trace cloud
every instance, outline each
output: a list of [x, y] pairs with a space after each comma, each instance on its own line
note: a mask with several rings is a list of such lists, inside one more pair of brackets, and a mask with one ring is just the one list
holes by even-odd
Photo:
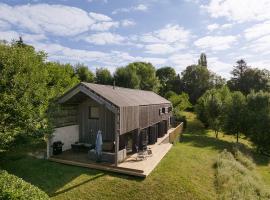
[[98, 45], [115, 44], [119, 44], [125, 40], [125, 38], [120, 35], [111, 33], [109, 32], [101, 32], [103, 33], [98, 33], [90, 35], [84, 39], [87, 41], [87, 42]]
[[36, 33], [41, 33], [45, 32], [57, 35], [75, 35], [87, 31], [90, 27], [95, 21], [88, 14], [88, 13], [78, 8], [61, 5], [38, 4], [32, 5], [31, 4], [15, 6], [9, 6], [6, 4], [0, 4], [0, 19], [4, 20], [11, 24], [16, 26], [19, 28]]
[[109, 21], [111, 22], [102, 22], [94, 24], [91, 26], [91, 30], [98, 31], [106, 31], [112, 28], [118, 28], [119, 26], [119, 22]]
[[139, 11], [147, 11], [148, 10], [148, 6], [143, 4], [140, 4], [136, 6], [132, 9]]
[[94, 19], [97, 21], [112, 21], [112, 20], [109, 16], [102, 14], [91, 12], [88, 14]]
[[230, 75], [230, 72], [232, 69], [233, 64], [226, 63], [222, 61], [217, 57], [209, 57], [207, 58], [208, 64], [208, 68], [212, 71], [219, 75], [220, 75], [225, 78], [228, 79], [229, 79]]
[[207, 26], [207, 29], [211, 32], [215, 30], [223, 30], [229, 28], [230, 28], [234, 25], [228, 23], [226, 24], [221, 25], [216, 23], [212, 24], [211, 24]]
[[185, 48], [186, 43], [188, 42], [191, 36], [191, 32], [178, 25], [167, 24], [164, 28], [138, 36], [137, 40], [141, 42], [145, 43], [144, 46], [147, 53], [156, 54], [165, 54], [172, 53], [181, 49]]
[[132, 20], [124, 19], [126, 20], [122, 20], [121, 23], [121, 25], [124, 27], [133, 26], [137, 24]]
[[98, 31], [103, 31], [108, 30], [111, 28], [116, 28], [119, 26], [119, 22], [113, 21], [109, 16], [102, 14], [92, 12], [88, 13], [82, 9], [74, 7], [62, 5], [36, 4], [30, 5], [32, 4], [14, 6], [10, 6], [6, 4], [0, 3], [0, 27], [4, 25], [7, 26], [4, 23], [15, 26], [24, 32], [28, 31], [37, 34], [50, 34], [58, 36], [74, 36], [91, 30]]
[[228, 36], [206, 36], [197, 40], [194, 42], [195, 46], [196, 46], [202, 49], [208, 49], [213, 51], [217, 51], [224, 50], [231, 48], [231, 45], [237, 41], [237, 37], [235, 36], [230, 35]]
[[132, 7], [126, 8], [120, 8], [113, 11], [112, 14], [117, 14], [122, 12], [127, 13], [125, 12], [140, 11], [144, 12], [148, 10], [148, 6], [144, 4], [139, 4], [137, 5]]
[[23, 33], [19, 33], [15, 31], [9, 30], [11, 31], [0, 31], [0, 40], [5, 40], [9, 42], [10, 42], [14, 40], [18, 40], [21, 35], [24, 41], [24, 42], [29, 43], [34, 43], [40, 41], [46, 40], [48, 38], [45, 35], [41, 34], [33, 34]]
[[270, 41], [270, 34], [265, 36], [264, 36], [252, 41], [252, 42], [247, 45], [246, 49], [265, 55], [269, 55], [270, 53], [270, 45], [269, 47]]
[[207, 10], [206, 11], [214, 18], [224, 17], [229, 20], [239, 22], [244, 22], [257, 20], [261, 20], [270, 19], [270, 1], [268, 0], [259, 0], [261, 1], [255, 0], [210, 0], [209, 4], [207, 5], [203, 5], [202, 8]]
[[246, 39], [249, 40], [255, 39], [262, 36], [269, 34], [270, 34], [270, 20], [266, 21], [265, 22], [256, 24], [251, 27], [244, 30], [244, 34]]

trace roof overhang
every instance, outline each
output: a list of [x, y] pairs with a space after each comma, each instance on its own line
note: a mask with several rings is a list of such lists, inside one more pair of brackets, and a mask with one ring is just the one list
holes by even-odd
[[58, 103], [63, 104], [67, 102], [73, 97], [78, 94], [81, 93], [85, 94], [85, 95], [94, 100], [98, 103], [102, 105], [103, 105], [114, 113], [117, 113], [119, 108], [111, 102], [98, 94], [81, 83], [80, 83], [74, 87], [64, 94], [58, 99]]

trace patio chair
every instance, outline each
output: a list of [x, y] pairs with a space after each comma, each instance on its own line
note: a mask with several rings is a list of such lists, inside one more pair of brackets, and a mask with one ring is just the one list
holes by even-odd
[[153, 155], [152, 152], [151, 148], [149, 148], [146, 146], [143, 147], [142, 150], [139, 151], [138, 149], [139, 149], [137, 145], [136, 144], [137, 155], [136, 159], [137, 161], [142, 160], [144, 160], [148, 158], [146, 157], [151, 157]]

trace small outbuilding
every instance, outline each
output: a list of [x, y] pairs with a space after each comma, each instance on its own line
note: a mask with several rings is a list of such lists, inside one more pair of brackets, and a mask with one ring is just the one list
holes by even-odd
[[151, 91], [146, 91], [135, 89], [130, 89], [108, 85], [104, 85], [81, 82], [58, 99], [59, 106], [55, 120], [55, 129], [54, 136], [50, 141], [48, 148], [48, 154], [52, 155], [52, 144], [57, 141], [63, 142], [63, 150], [67, 150], [74, 148], [83, 144], [87, 147], [95, 144], [97, 134], [100, 130], [102, 134], [103, 145], [104, 155], [108, 160], [108, 162], [114, 163], [116, 167], [120, 162], [124, 161], [127, 155], [134, 153], [143, 148], [148, 144], [154, 144], [158, 138], [163, 137], [170, 125], [170, 119], [172, 115], [172, 106], [171, 102]]

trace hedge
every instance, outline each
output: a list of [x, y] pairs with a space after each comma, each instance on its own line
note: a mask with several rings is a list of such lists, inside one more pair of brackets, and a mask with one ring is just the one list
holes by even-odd
[[12, 175], [3, 170], [0, 170], [0, 200], [47, 200], [49, 199], [48, 195], [37, 187], [32, 185], [29, 183], [18, 177], [14, 175]]

